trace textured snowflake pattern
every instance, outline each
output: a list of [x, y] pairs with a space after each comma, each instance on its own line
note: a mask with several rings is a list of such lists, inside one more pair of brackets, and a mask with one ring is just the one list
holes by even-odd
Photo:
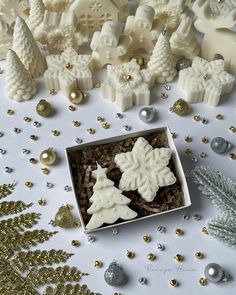
[[116, 164], [120, 169], [123, 173], [120, 181], [119, 188], [124, 191], [136, 190], [137, 189], [142, 198], [148, 202], [153, 201], [156, 196], [156, 194], [160, 187], [167, 186], [174, 184], [176, 180], [175, 176], [167, 166], [171, 157], [171, 153], [172, 153], [170, 148], [157, 148], [153, 149], [152, 147], [144, 138], [140, 137], [136, 142], [131, 152], [123, 153], [116, 155], [115, 160]]
[[179, 74], [179, 83], [180, 87], [188, 93], [187, 98], [191, 104], [192, 103], [204, 101], [213, 106], [218, 105], [220, 98], [220, 96], [228, 93], [232, 90], [234, 82], [234, 77], [228, 73], [224, 69], [224, 60], [216, 60], [209, 62], [201, 58], [197, 57], [193, 61], [192, 66], [186, 69], [183, 69]]
[[29, 14], [29, 1], [25, 0], [0, 0], [0, 15], [2, 15], [4, 20], [10, 25], [14, 22], [17, 16], [19, 16], [24, 19], [28, 19], [27, 18]]
[[102, 3], [100, 1], [96, 0], [92, 2], [89, 6], [89, 7], [92, 11], [97, 12], [100, 10], [101, 10], [102, 6]]
[[219, 2], [215, 0], [210, 0], [210, 5], [211, 11], [215, 14], [225, 16], [232, 12], [232, 10], [235, 10], [236, 8], [236, 0], [223, 0], [220, 2]]

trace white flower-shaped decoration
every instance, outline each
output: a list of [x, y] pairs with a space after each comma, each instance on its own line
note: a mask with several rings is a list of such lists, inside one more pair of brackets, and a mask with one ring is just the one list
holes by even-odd
[[171, 157], [171, 149], [167, 148], [157, 148], [153, 149], [152, 147], [144, 138], [140, 137], [137, 140], [131, 152], [123, 153], [119, 154], [115, 156], [115, 163], [120, 169], [123, 173], [120, 181], [119, 188], [124, 191], [137, 190], [143, 199], [150, 203], [156, 196], [156, 194], [160, 187], [167, 186], [174, 184], [176, 180], [175, 176], [167, 166]]
[[2, 15], [6, 23], [7, 22], [10, 26], [14, 22], [17, 16], [19, 16], [24, 19], [28, 19], [27, 18], [29, 14], [29, 1], [25, 0], [0, 0], [0, 15]]
[[104, 98], [111, 100], [116, 102], [119, 108], [123, 111], [135, 105], [146, 105], [150, 104], [150, 88], [154, 82], [154, 77], [152, 72], [148, 70], [140, 70], [140, 66], [135, 62], [137, 61], [133, 60], [128, 63], [112, 66], [108, 65], [107, 68], [108, 72], [108, 76], [106, 80], [102, 85], [102, 89]]
[[225, 16], [232, 12], [232, 10], [236, 9], [236, 0], [221, 0], [223, 1], [210, 0], [210, 6], [211, 10], [214, 14], [219, 15]]
[[70, 6], [74, 0], [43, 0], [44, 3], [47, 10], [49, 10], [59, 12], [63, 12], [69, 9]]
[[46, 57], [48, 68], [44, 74], [44, 76], [48, 89], [53, 89], [57, 90], [61, 89], [65, 96], [68, 97], [71, 90], [81, 89], [84, 90], [88, 90], [92, 88], [93, 84], [91, 68], [91, 55], [78, 55], [76, 51], [72, 48], [69, 48], [60, 55], [50, 55]]
[[188, 93], [186, 98], [190, 103], [194, 103], [203, 101], [208, 103], [209, 105], [214, 106], [218, 105], [220, 100], [221, 95], [227, 94], [232, 90], [235, 78], [224, 70], [224, 60], [219, 59], [209, 62], [201, 58], [197, 57], [193, 60], [192, 66], [186, 69], [183, 69], [179, 74], [179, 86]]

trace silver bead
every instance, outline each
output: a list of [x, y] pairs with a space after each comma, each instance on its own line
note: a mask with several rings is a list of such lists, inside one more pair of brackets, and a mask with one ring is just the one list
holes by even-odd
[[0, 149], [0, 154], [4, 155], [5, 153], [6, 155], [6, 150], [1, 148]]
[[170, 91], [171, 90], [171, 86], [169, 85], [164, 85], [164, 89], [167, 91]]
[[205, 74], [203, 77], [205, 81], [209, 80], [210, 76], [209, 78], [209, 74]]
[[68, 185], [67, 184], [64, 188], [64, 190], [67, 192], [69, 192], [73, 189]]
[[107, 284], [113, 286], [117, 286], [122, 285], [122, 284], [124, 281], [124, 274], [122, 268], [116, 262], [112, 262], [109, 266], [107, 270], [105, 271], [104, 278]]
[[200, 155], [201, 158], [205, 159], [207, 156], [208, 155], [204, 152], [201, 152]]
[[48, 189], [52, 189], [54, 186], [54, 184], [48, 182], [47, 181], [46, 186]]
[[116, 116], [117, 119], [122, 119], [124, 117], [121, 113], [117, 113]]
[[157, 231], [161, 233], [165, 233], [166, 231], [165, 227], [163, 226], [158, 226]]
[[204, 270], [205, 277], [210, 281], [214, 283], [216, 283], [220, 281], [226, 281], [230, 280], [230, 275], [224, 272], [223, 268], [218, 264], [216, 263], [211, 263], [207, 265]]
[[161, 251], [165, 250], [165, 246], [161, 244], [157, 244], [157, 249]]
[[78, 144], [84, 143], [82, 142], [84, 141], [80, 138], [76, 138], [75, 142]]
[[194, 163], [198, 163], [198, 158], [194, 157], [191, 159]]
[[95, 242], [96, 238], [93, 236], [88, 236], [87, 238], [89, 243], [91, 243]]
[[33, 124], [34, 127], [40, 127], [41, 125], [42, 124], [37, 121], [34, 121]]
[[184, 57], [182, 58], [180, 58], [177, 62], [176, 68], [178, 72], [179, 71], [180, 71], [191, 66], [191, 64], [190, 60]]
[[189, 220], [190, 216], [188, 214], [184, 214], [182, 215], [184, 220]]
[[23, 155], [26, 155], [30, 153], [31, 152], [27, 149], [23, 148], [22, 151]]
[[151, 122], [154, 118], [156, 113], [156, 111], [154, 107], [143, 107], [139, 112], [139, 119], [146, 123], [147, 123]]
[[212, 140], [210, 145], [212, 150], [216, 153], [219, 154], [221, 154], [226, 152], [231, 148], [231, 144], [223, 138], [221, 137], [217, 137]]
[[209, 121], [205, 118], [204, 119], [203, 117], [201, 122], [205, 125], [207, 125]]
[[14, 170], [10, 167], [6, 166], [4, 169], [5, 173], [10, 173]]
[[194, 220], [197, 221], [201, 220], [201, 216], [198, 214], [194, 214], [193, 217]]
[[19, 134], [21, 131], [21, 129], [15, 127], [13, 130], [16, 134]]
[[130, 132], [131, 128], [129, 125], [125, 125], [124, 124], [123, 129], [128, 132], [129, 130]]
[[117, 235], [119, 232], [117, 228], [112, 228], [112, 235]]
[[138, 279], [138, 282], [142, 285], [148, 284], [147, 283], [147, 279], [144, 277], [142, 277]]

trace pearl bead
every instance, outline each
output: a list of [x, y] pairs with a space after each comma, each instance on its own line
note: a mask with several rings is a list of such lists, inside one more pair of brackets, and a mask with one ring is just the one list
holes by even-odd
[[140, 110], [139, 115], [140, 120], [141, 120], [146, 123], [147, 123], [151, 122], [154, 118], [156, 113], [156, 111], [154, 107], [145, 107]]
[[49, 166], [53, 165], [56, 161], [57, 160], [57, 156], [55, 152], [52, 148], [50, 148], [48, 149], [43, 151], [40, 155], [40, 162], [45, 165]]
[[215, 283], [221, 281], [224, 273], [222, 268], [219, 264], [213, 263], [209, 263], [205, 268], [204, 273], [206, 278], [210, 281]]
[[69, 98], [70, 102], [77, 105], [81, 103], [83, 101], [84, 97], [84, 93], [78, 89], [76, 90], [72, 90], [69, 94]]
[[218, 137], [214, 138], [211, 142], [211, 149], [216, 153], [218, 154], [225, 153], [228, 149], [229, 151], [230, 145], [231, 147], [230, 143], [223, 138], [221, 137]]

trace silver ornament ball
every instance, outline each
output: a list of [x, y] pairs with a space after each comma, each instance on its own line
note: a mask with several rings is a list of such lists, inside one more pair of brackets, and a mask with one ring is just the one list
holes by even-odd
[[191, 61], [188, 59], [184, 57], [182, 58], [180, 58], [177, 62], [176, 67], [177, 71], [180, 71], [191, 66]]
[[139, 119], [146, 123], [147, 123], [151, 122], [154, 118], [156, 113], [156, 111], [154, 107], [144, 107], [140, 110], [139, 115]]
[[107, 284], [113, 286], [117, 286], [122, 285], [122, 284], [124, 281], [124, 274], [122, 269], [116, 262], [112, 262], [109, 266], [109, 268], [105, 271], [104, 278]]
[[215, 283], [221, 281], [223, 277], [224, 272], [222, 268], [219, 264], [213, 263], [209, 263], [205, 268], [204, 273], [206, 278], [210, 281]]
[[211, 142], [211, 148], [215, 153], [220, 154], [227, 152], [227, 149], [228, 151], [230, 147], [230, 143], [223, 138], [221, 137], [218, 137], [214, 138]]

